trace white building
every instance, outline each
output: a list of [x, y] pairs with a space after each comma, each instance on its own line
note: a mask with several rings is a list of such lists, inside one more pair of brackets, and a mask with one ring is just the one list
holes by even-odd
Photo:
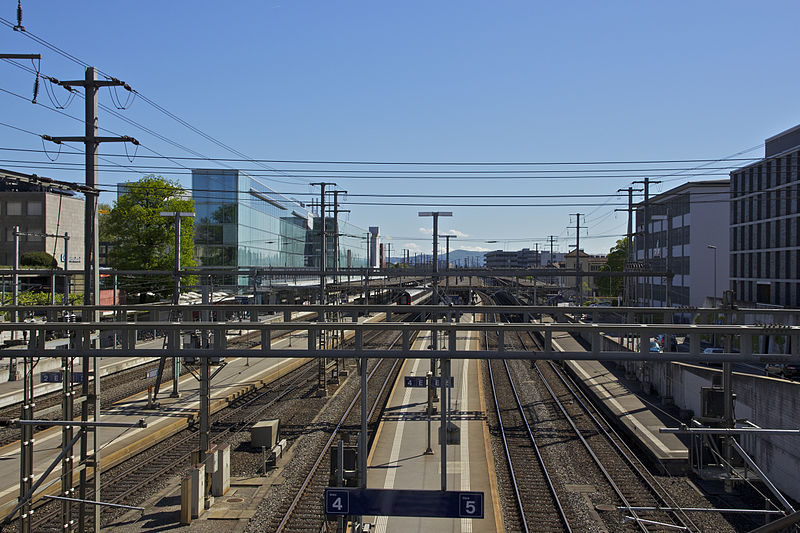
[[666, 276], [635, 278], [634, 297], [637, 304], [647, 306], [694, 306], [712, 305], [714, 297], [719, 300], [729, 284], [729, 227], [730, 223], [729, 190], [730, 180], [718, 180], [690, 182], [650, 198], [647, 207], [647, 220], [645, 220], [645, 206], [643, 202], [636, 206], [636, 226], [634, 242], [635, 258], [638, 268], [675, 273], [670, 288]]

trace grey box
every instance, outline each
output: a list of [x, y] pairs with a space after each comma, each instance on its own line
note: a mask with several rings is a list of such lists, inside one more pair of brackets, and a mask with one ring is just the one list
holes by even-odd
[[250, 432], [251, 434], [251, 446], [258, 448], [265, 447], [271, 450], [275, 445], [278, 439], [279, 429], [279, 419], [266, 419], [260, 421], [253, 425]]

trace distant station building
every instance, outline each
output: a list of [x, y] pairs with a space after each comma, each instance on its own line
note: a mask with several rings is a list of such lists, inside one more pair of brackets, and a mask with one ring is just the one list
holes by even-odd
[[486, 268], [533, 268], [541, 266], [541, 257], [538, 251], [523, 248], [522, 250], [516, 251], [507, 251], [499, 250], [488, 252], [484, 255], [484, 259]]
[[729, 245], [728, 232], [730, 212], [728, 203], [729, 193], [729, 179], [689, 182], [650, 198], [648, 202], [646, 219], [644, 202], [636, 205], [636, 227], [634, 239], [635, 260], [629, 267], [662, 272], [670, 271], [674, 274], [670, 290], [666, 276], [643, 277], [635, 278], [634, 287], [635, 302], [645, 306], [709, 306], [720, 302], [724, 290], [728, 287], [729, 277], [728, 259]]
[[800, 160], [800, 125], [765, 140], [765, 159], [731, 172], [730, 187], [730, 258], [731, 286], [736, 300], [765, 306], [800, 307], [800, 178], [797, 171]]
[[[588, 273], [599, 272], [607, 262], [606, 256], [601, 254], [588, 254], [582, 250], [574, 250], [565, 254], [564, 271], [565, 274], [576, 270], [576, 264], [579, 258], [580, 264], [580, 271]], [[581, 276], [581, 282], [584, 296], [589, 297], [593, 295], [597, 289], [595, 276]], [[561, 284], [567, 288], [572, 288], [576, 286], [576, 276], [563, 275]]]
[[[304, 203], [277, 193], [261, 180], [238, 170], [216, 169], [192, 169], [192, 196], [195, 201], [195, 252], [198, 265], [246, 268], [284, 267], [298, 269], [298, 275], [283, 281], [312, 284], [314, 277], [302, 275], [302, 269], [319, 268], [320, 259], [322, 218], [308, 210]], [[327, 234], [327, 264], [330, 269], [334, 266], [334, 254], [338, 244], [338, 264], [342, 267], [363, 267], [366, 263], [366, 231], [340, 220], [337, 228], [334, 219], [328, 215], [324, 220]], [[257, 283], [247, 275], [240, 275], [235, 282], [241, 291]]]
[[[45, 252], [55, 257], [59, 268], [63, 268], [68, 264], [70, 269], [79, 270], [83, 268], [85, 202], [72, 191], [72, 184], [40, 177], [35, 174], [26, 174], [0, 169], [0, 264], [11, 266], [14, 260], [14, 241], [13, 228], [18, 225], [21, 233], [32, 234], [19, 237], [20, 256], [27, 252]], [[64, 238], [42, 236], [46, 234], [62, 236], [69, 232], [68, 259], [65, 255]]]

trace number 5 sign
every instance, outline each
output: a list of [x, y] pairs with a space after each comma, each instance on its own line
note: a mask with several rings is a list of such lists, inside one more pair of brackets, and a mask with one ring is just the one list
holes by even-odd
[[326, 488], [324, 493], [325, 507], [325, 514], [332, 515], [345, 515], [349, 514], [349, 491], [345, 490], [338, 490]]
[[459, 518], [465, 518], [484, 519], [483, 493], [478, 492], [467, 493], [459, 493]]

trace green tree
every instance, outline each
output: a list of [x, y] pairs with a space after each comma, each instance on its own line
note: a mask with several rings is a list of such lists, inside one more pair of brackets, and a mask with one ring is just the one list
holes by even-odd
[[[126, 192], [119, 197], [105, 219], [104, 231], [113, 247], [110, 252], [110, 265], [117, 270], [166, 271], [174, 269], [174, 218], [159, 216], [162, 211], [194, 212], [194, 200], [185, 198], [185, 190], [176, 182], [154, 175], [149, 175], [128, 185]], [[138, 294], [144, 299], [148, 291], [164, 298], [172, 292], [172, 276], [120, 276], [119, 285], [131, 295]], [[196, 266], [194, 255], [194, 225], [190, 219], [181, 223], [181, 267]], [[196, 283], [196, 277], [186, 277], [182, 278], [182, 287]]]
[[[611, 248], [607, 258], [607, 263], [600, 270], [604, 272], [622, 272], [628, 256], [629, 244], [628, 237], [617, 241], [614, 247]], [[596, 284], [600, 293], [604, 296], [621, 296], [624, 291], [624, 278], [620, 277], [598, 277]]]
[[58, 263], [52, 255], [46, 252], [40, 251], [34, 251], [23, 253], [20, 259], [20, 264], [22, 267], [47, 268], [58, 268]]

